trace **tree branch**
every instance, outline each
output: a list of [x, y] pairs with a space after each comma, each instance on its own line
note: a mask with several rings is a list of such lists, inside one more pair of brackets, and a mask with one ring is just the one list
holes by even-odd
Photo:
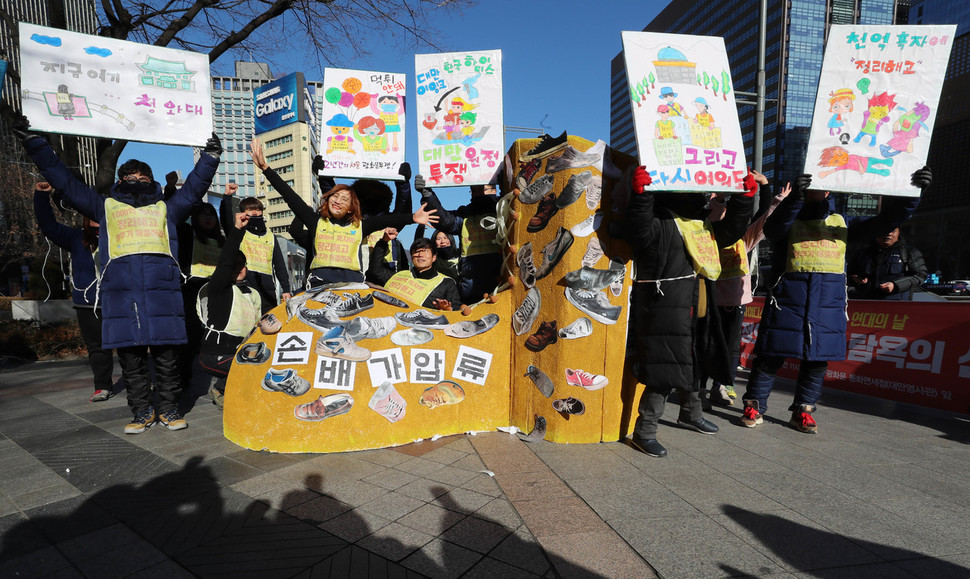
[[211, 64], [232, 47], [248, 38], [252, 32], [267, 22], [283, 14], [293, 5], [295, 0], [276, 0], [266, 11], [254, 18], [240, 30], [232, 32], [212, 49], [209, 54], [209, 60]]

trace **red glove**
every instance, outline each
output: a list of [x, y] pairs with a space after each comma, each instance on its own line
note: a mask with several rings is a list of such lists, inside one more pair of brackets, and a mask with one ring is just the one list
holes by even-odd
[[743, 179], [743, 184], [744, 192], [740, 194], [743, 197], [750, 198], [754, 196], [758, 192], [759, 188], [758, 183], [756, 182], [753, 174], [749, 172]]
[[641, 194], [644, 192], [644, 188], [652, 184], [652, 180], [649, 174], [646, 170], [644, 166], [638, 166], [635, 170], [632, 177], [632, 186], [634, 194]]

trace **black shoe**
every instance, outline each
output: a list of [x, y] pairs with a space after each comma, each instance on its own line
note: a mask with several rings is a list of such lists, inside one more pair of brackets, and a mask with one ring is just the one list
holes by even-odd
[[719, 431], [719, 427], [712, 422], [702, 417], [695, 421], [691, 421], [690, 419], [680, 418], [678, 419], [677, 424], [685, 428], [697, 431], [703, 434], [713, 435]]
[[543, 158], [564, 149], [568, 146], [566, 130], [558, 137], [554, 138], [546, 134], [542, 135], [538, 144], [524, 154], [519, 157], [519, 162], [525, 162], [535, 158]]
[[652, 457], [661, 458], [667, 456], [667, 450], [655, 439], [645, 439], [634, 436], [629, 439], [632, 446], [636, 449]]

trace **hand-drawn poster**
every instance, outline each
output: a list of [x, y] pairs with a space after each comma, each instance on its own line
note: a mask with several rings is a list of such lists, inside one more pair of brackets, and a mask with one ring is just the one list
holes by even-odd
[[417, 112], [418, 116], [419, 173], [425, 177], [429, 185], [442, 187], [481, 184], [488, 184], [505, 154], [501, 66], [501, 50], [485, 51], [415, 55]]
[[652, 189], [679, 191], [735, 191], [741, 189], [743, 179], [747, 172], [730, 68], [722, 37], [712, 37], [623, 31], [622, 40], [640, 162], [647, 168], [653, 180]]
[[921, 191], [910, 184], [911, 174], [925, 165], [950, 50], [956, 29], [956, 25], [910, 26], [876, 26], [832, 25], [824, 57], [804, 171], [814, 175], [813, 186], [834, 191], [917, 197]]
[[202, 146], [212, 131], [209, 61], [206, 54], [165, 48], [72, 32], [20, 22], [21, 76], [21, 95], [23, 110], [33, 128], [40, 131], [179, 145]]
[[324, 102], [322, 110], [323, 126], [320, 147], [325, 165], [322, 174], [338, 177], [400, 180], [399, 167], [405, 160], [405, 105], [406, 79], [405, 74], [330, 68], [324, 70]]

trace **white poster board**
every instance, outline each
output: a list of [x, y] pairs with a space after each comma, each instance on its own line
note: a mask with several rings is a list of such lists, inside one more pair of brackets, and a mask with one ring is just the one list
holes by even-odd
[[734, 95], [734, 86], [723, 39], [714, 37], [623, 31], [622, 36], [623, 48], [640, 163], [646, 167], [654, 181], [650, 189], [678, 191], [736, 191], [742, 188], [742, 181], [747, 172], [743, 143]]
[[950, 50], [956, 29], [955, 25], [920, 26], [916, 25], [888, 26], [833, 25], [826, 46], [808, 146], [804, 172], [814, 175], [813, 186], [834, 191], [917, 197], [921, 192], [910, 183], [912, 173], [925, 165]]
[[405, 105], [406, 79], [405, 74], [332, 68], [326, 68], [324, 74], [324, 102], [322, 110], [323, 127], [320, 148], [325, 165], [322, 174], [337, 177], [402, 180], [398, 172], [400, 166], [405, 160]]
[[212, 133], [210, 78], [208, 55], [88, 35], [20, 22], [21, 76], [21, 94], [23, 110], [33, 129], [49, 132], [179, 145], [202, 146]]
[[502, 89], [501, 50], [484, 51], [415, 55], [417, 115], [418, 119], [419, 174], [423, 175], [430, 187], [463, 186], [489, 183], [505, 154]]

